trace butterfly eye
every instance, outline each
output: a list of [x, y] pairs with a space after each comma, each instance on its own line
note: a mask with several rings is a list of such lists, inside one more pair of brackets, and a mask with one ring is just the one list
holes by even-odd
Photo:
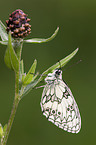
[[54, 73], [56, 73], [56, 75], [60, 75], [61, 71], [62, 70], [58, 70]]

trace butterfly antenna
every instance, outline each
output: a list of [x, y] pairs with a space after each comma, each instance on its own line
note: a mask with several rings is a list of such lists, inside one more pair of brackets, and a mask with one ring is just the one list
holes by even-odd
[[[48, 76], [45, 74], [40, 74], [38, 73], [39, 76]], [[31, 73], [29, 74], [36, 75], [36, 73], [35, 73]]]
[[79, 61], [71, 65], [64, 69], [62, 70], [64, 71], [80, 63], [82, 60], [79, 60]]

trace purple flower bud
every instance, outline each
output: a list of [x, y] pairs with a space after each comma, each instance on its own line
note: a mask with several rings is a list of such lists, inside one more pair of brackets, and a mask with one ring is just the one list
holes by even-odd
[[31, 33], [31, 27], [30, 29], [31, 25], [29, 24], [30, 20], [31, 19], [27, 18], [27, 16], [22, 10], [18, 9], [16, 10], [9, 15], [9, 20], [6, 20], [7, 28], [7, 30], [6, 28], [7, 32], [11, 31], [11, 34], [13, 38], [23, 38], [27, 36], [27, 35]]

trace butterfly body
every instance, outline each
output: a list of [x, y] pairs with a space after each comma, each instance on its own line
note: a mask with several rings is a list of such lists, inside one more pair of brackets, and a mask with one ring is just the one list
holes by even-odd
[[64, 81], [62, 79], [62, 71], [59, 69], [55, 69], [53, 73], [49, 73], [47, 77], [45, 78], [45, 82], [47, 83], [44, 88], [42, 95], [41, 102], [41, 106], [43, 114], [44, 116], [45, 114], [46, 118], [60, 128], [64, 129], [66, 131], [74, 133], [78, 133], [80, 131], [81, 125], [81, 119], [78, 107], [74, 98], [71, 91]]

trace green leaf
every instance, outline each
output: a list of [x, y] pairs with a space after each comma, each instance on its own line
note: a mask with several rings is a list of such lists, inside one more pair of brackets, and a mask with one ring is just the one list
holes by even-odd
[[38, 79], [33, 81], [24, 88], [23, 94], [21, 98], [25, 96], [26, 94], [32, 90], [32, 88], [33, 88], [37, 85], [38, 81]]
[[6, 65], [7, 65], [7, 67], [13, 70], [13, 69], [10, 58], [9, 47], [7, 45], [7, 48], [5, 52], [4, 60]]
[[75, 56], [79, 49], [78, 48], [69, 55], [58, 62], [54, 65], [52, 66], [43, 73], [46, 74], [47, 73], [48, 75], [48, 73], [53, 71], [54, 69], [58, 68], [63, 67]]
[[7, 124], [5, 124], [3, 128], [3, 135], [5, 135], [7, 128]]
[[69, 55], [58, 62], [54, 65], [49, 68], [45, 71], [43, 72], [40, 78], [32, 82], [25, 87], [23, 92], [23, 96], [24, 96], [33, 88], [43, 79], [47, 76], [47, 74], [52, 72], [53, 70], [57, 68], [64, 67], [69, 61], [69, 59], [70, 61], [72, 57], [73, 58], [77, 52], [78, 50], [78, 48]]
[[[37, 77], [35, 76], [34, 76], [37, 63], [37, 60], [35, 58], [34, 62], [31, 67], [29, 71], [25, 77], [22, 83], [24, 84], [22, 85], [26, 85], [30, 83], [32, 82], [30, 81], [34, 81], [32, 80], [36, 78]], [[35, 77], [35, 78], [34, 78], [34, 77]]]
[[58, 62], [54, 65], [49, 68], [44, 72], [43, 71], [42, 75], [38, 81], [40, 82], [41, 80], [45, 78], [47, 74], [52, 72], [54, 69], [58, 68], [63, 67], [75, 56], [79, 49], [78, 47], [75, 51], [74, 51], [69, 55]]
[[3, 128], [1, 124], [0, 125], [0, 138], [2, 138], [3, 134]]
[[36, 85], [38, 80], [35, 80], [38, 75], [38, 73], [36, 73], [36, 74], [33, 78], [30, 84], [24, 86], [24, 84], [21, 88], [20, 92], [21, 100], [33, 87], [34, 89], [35, 83]]
[[0, 21], [0, 34], [2, 41], [8, 41], [8, 36], [5, 25], [1, 22], [1, 19]]
[[47, 42], [53, 39], [57, 34], [59, 30], [59, 27], [57, 27], [57, 28], [52, 36], [46, 39], [44, 38], [36, 38], [25, 40], [24, 41], [24, 42], [29, 43], [42, 43]]
[[16, 73], [17, 70], [18, 72], [19, 70], [19, 61], [15, 52], [12, 46], [11, 39], [11, 32], [9, 32], [8, 41], [8, 46], [10, 57], [11, 62], [12, 66], [12, 67]]
[[17, 70], [19, 70], [18, 66], [19, 68], [19, 62], [15, 52], [12, 46], [11, 39], [11, 33], [9, 33], [8, 41], [8, 45], [6, 50], [5, 53], [4, 59], [5, 63], [7, 66], [9, 68], [16, 71]]

